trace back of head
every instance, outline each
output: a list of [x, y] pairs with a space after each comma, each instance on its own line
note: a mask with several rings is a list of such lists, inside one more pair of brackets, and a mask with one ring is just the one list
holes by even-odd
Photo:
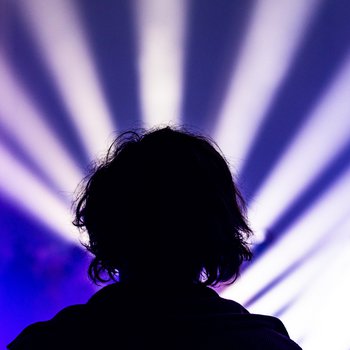
[[167, 127], [141, 132], [126, 132], [116, 139], [103, 162], [95, 167], [89, 176], [76, 202], [75, 217], [74, 224], [81, 228], [85, 228], [89, 237], [87, 248], [94, 256], [89, 269], [90, 277], [95, 281], [102, 281], [104, 272], [110, 278], [117, 276], [122, 281], [143, 279], [152, 282], [179, 284], [201, 283], [207, 285], [234, 281], [239, 272], [239, 268], [243, 261], [251, 258], [251, 253], [246, 243], [246, 238], [251, 233], [245, 217], [244, 203], [235, 185], [227, 163], [214, 142], [200, 135], [196, 135], [184, 130]]

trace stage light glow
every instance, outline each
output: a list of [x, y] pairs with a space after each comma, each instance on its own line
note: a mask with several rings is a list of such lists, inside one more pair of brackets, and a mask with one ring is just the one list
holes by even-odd
[[[25, 92], [15, 78], [10, 66], [0, 53], [0, 73], [1, 79], [0, 86], [1, 92], [0, 111], [0, 126], [8, 132], [22, 147], [55, 184], [57, 189], [62, 191], [62, 197], [66, 196], [68, 200], [82, 178], [82, 174], [80, 170], [72, 160], [71, 157], [57, 141], [49, 128], [45, 123], [45, 119], [41, 114], [38, 108], [34, 105], [33, 101], [29, 100]], [[23, 189], [19, 186], [16, 190], [20, 193]], [[0, 157], [1, 167], [4, 160]]]
[[[322, 96], [299, 133], [290, 145], [280, 161], [264, 184], [252, 203], [250, 210], [250, 219], [253, 229], [258, 232], [262, 232], [287, 210], [291, 203], [296, 198], [315, 180], [317, 176], [345, 145], [350, 138], [350, 103], [348, 98], [350, 75], [350, 56], [339, 70], [332, 83]], [[262, 241], [264, 237], [258, 236], [256, 241]]]
[[78, 243], [78, 232], [75, 232], [75, 227], [71, 224], [72, 218], [69, 211], [69, 206], [65, 205], [58, 197], [45, 186], [14, 157], [7, 150], [0, 142], [0, 157], [1, 161], [0, 182], [0, 191], [9, 198], [9, 202], [13, 203], [32, 215], [37, 219], [55, 232], [69, 242]]
[[[224, 93], [220, 113], [208, 114], [218, 118], [209, 125], [211, 134], [231, 163], [233, 172], [239, 176], [251, 146], [275, 104], [297, 111], [284, 92], [295, 98], [294, 84], [304, 84], [314, 102], [299, 109], [303, 115], [303, 121], [286, 148], [249, 200], [248, 217], [255, 234], [252, 241], [261, 251], [233, 285], [219, 291], [221, 296], [242, 303], [250, 312], [278, 316], [285, 325], [291, 337], [305, 349], [325, 349], [348, 350], [350, 342], [346, 310], [349, 306], [350, 232], [349, 205], [350, 183], [350, 101], [349, 97], [350, 57], [343, 56], [347, 49], [350, 29], [346, 20], [350, 7], [343, 2], [329, 3], [323, 0], [254, 0], [249, 6], [242, 0], [237, 9], [246, 9], [249, 23], [242, 32], [239, 22], [230, 21], [240, 47], [234, 45], [222, 53], [225, 66], [234, 61], [233, 71], [220, 70], [202, 83], [219, 80], [223, 71], [228, 75], [228, 89]], [[80, 140], [64, 139], [83, 144], [90, 158], [95, 159], [105, 152], [118, 127], [103, 94], [102, 83], [115, 95], [124, 84], [111, 84], [109, 72], [110, 52], [100, 51], [112, 46], [123, 73], [123, 81], [132, 81], [125, 89], [125, 103], [120, 110], [129, 110], [134, 100], [134, 87], [139, 88], [141, 106], [133, 109], [145, 127], [181, 123], [181, 106], [184, 84], [191, 99], [193, 85], [183, 83], [194, 76], [191, 63], [183, 69], [185, 38], [196, 38], [199, 33], [197, 25], [209, 28], [221, 19], [208, 11], [187, 26], [192, 1], [180, 0], [137, 0], [113, 5], [119, 19], [133, 7], [133, 17], [120, 22], [121, 33], [112, 33], [113, 14], [104, 18], [106, 12], [83, 0], [79, 2], [79, 10], [86, 14], [84, 25], [93, 25], [87, 39], [76, 1], [67, 0], [16, 0], [10, 8], [0, 0], [0, 129], [9, 140], [0, 139], [0, 194], [10, 206], [21, 210], [13, 217], [30, 216], [47, 228], [48, 234], [55, 233], [69, 244], [81, 246], [78, 240], [81, 236], [72, 224], [71, 195], [84, 175], [65, 146], [59, 141], [40, 104], [46, 97], [37, 95], [48, 81], [55, 91], [50, 91], [54, 104], [49, 106], [48, 99], [43, 107], [60, 107], [72, 119], [73, 137], [79, 136]], [[20, 43], [39, 45], [31, 53], [43, 55], [44, 69], [29, 67], [25, 58], [11, 62], [9, 58]], [[6, 218], [1, 223], [5, 233], [4, 247], [16, 255], [16, 261], [27, 264], [31, 272], [33, 262], [12, 247], [13, 223]], [[207, 57], [203, 60], [195, 40], [189, 51], [189, 58], [198, 61], [198, 72], [202, 72], [216, 53], [206, 52]], [[33, 71], [46, 74], [39, 78], [34, 100], [21, 82], [20, 71], [26, 74], [24, 78], [27, 84]], [[57, 303], [48, 290], [54, 281], [43, 276], [43, 308], [37, 313], [45, 316], [45, 304]], [[303, 59], [312, 68], [325, 73], [323, 78], [314, 80], [315, 74], [296, 69], [298, 79], [288, 79], [295, 68], [303, 66]], [[20, 272], [4, 267], [4, 291], [16, 283], [14, 277]], [[220, 31], [213, 31], [211, 39], [226, 46]], [[128, 38], [132, 38], [125, 54], [118, 56], [119, 50]], [[32, 287], [29, 278], [21, 281], [18, 290]], [[217, 90], [204, 86], [209, 98], [215, 98]], [[71, 281], [72, 275], [63, 270], [59, 280]], [[4, 323], [13, 328], [16, 321], [12, 314]], [[113, 108], [119, 110], [119, 99], [110, 98]], [[92, 57], [99, 57], [104, 66], [96, 67]], [[303, 44], [314, 41], [318, 44], [310, 50]], [[259, 162], [264, 156], [262, 152], [256, 166], [259, 171], [264, 168]], [[22, 39], [23, 29], [28, 29], [31, 35]], [[134, 61], [138, 64], [138, 76], [134, 76]], [[265, 155], [272, 150], [267, 139]], [[123, 126], [131, 122], [120, 116]], [[20, 310], [21, 317], [29, 314], [28, 310]], [[72, 266], [81, 263], [74, 257]], [[135, 31], [137, 50], [133, 47]], [[10, 56], [1, 50], [11, 49]], [[90, 20], [96, 13], [96, 23]], [[102, 32], [107, 34], [100, 43]], [[340, 64], [336, 72], [335, 60]], [[225, 78], [221, 88], [226, 89]], [[62, 302], [71, 301], [62, 296]]]
[[348, 197], [343, 195], [350, 192], [350, 166], [333, 185], [325, 191], [319, 200], [274, 244], [260, 256], [258, 260], [247, 269], [242, 277], [232, 286], [223, 291], [222, 295], [239, 301], [245, 304], [251, 300], [277, 277], [287, 271], [289, 267], [304, 257], [313, 246], [327, 235], [332, 233], [333, 228], [345, 217], [349, 214], [348, 201]]
[[101, 90], [91, 57], [92, 57], [85, 39], [84, 33], [79, 24], [80, 22], [71, 1], [67, 0], [22, 0], [20, 3], [24, 16], [33, 32], [61, 97], [89, 154], [93, 159], [106, 149], [114, 128], [110, 112], [102, 95]]
[[337, 246], [336, 252], [329, 257], [327, 264], [319, 267], [318, 273], [315, 273], [314, 278], [307, 283], [298, 298], [288, 310], [281, 317], [295, 335], [303, 339], [301, 344], [304, 349], [333, 349], [346, 350], [349, 348], [350, 336], [348, 329], [348, 318], [346, 305], [350, 291], [350, 284], [348, 280], [348, 272], [350, 268], [350, 241], [349, 237], [350, 227], [350, 220], [340, 229], [344, 232], [343, 237], [333, 244]]
[[295, 262], [282, 276], [275, 281], [272, 286], [255, 301], [249, 302], [249, 308], [251, 312], [258, 313], [264, 313], [268, 312], [275, 315], [282, 316], [284, 308], [288, 311], [288, 305], [293, 308], [293, 303], [302, 295], [305, 290], [312, 288], [313, 282], [327, 267], [330, 261], [334, 259], [342, 249], [342, 245], [349, 240], [348, 234], [350, 229], [350, 221], [348, 215], [335, 225], [330, 232], [320, 233], [321, 239], [315, 243], [300, 261]]
[[141, 103], [144, 116], [144, 123], [146, 127], [151, 127], [162, 124], [176, 124], [179, 118], [181, 99], [183, 54], [183, 38], [185, 30], [185, 0], [174, 1], [170, 0], [139, 0], [135, 2], [135, 9], [137, 21], [139, 54], [138, 60], [140, 80]]
[[257, 2], [252, 18], [250, 28], [244, 42], [238, 62], [232, 75], [232, 79], [219, 118], [214, 137], [228, 158], [235, 165], [236, 173], [241, 169], [248, 149], [276, 92], [286, 73], [294, 57], [303, 34], [316, 10], [319, 0], [306, 1], [302, 0], [286, 1], [261, 0]]

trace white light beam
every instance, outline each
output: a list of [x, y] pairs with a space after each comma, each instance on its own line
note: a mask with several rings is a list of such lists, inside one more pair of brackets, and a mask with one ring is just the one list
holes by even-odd
[[80, 244], [78, 234], [74, 227], [71, 223], [72, 219], [70, 216], [69, 208], [51, 192], [32, 174], [16, 159], [10, 154], [4, 146], [0, 143], [0, 158], [1, 162], [0, 181], [0, 191], [4, 193], [11, 201], [35, 217], [41, 222], [46, 225], [56, 233], [69, 242]]
[[348, 196], [346, 194], [350, 193], [350, 166], [333, 185], [325, 191], [319, 200], [270, 248], [261, 255], [257, 261], [248, 268], [239, 280], [232, 286], [224, 290], [222, 294], [230, 299], [234, 299], [244, 304], [252, 298], [259, 291], [265, 287], [278, 276], [285, 271], [294, 263], [304, 256], [318, 241], [324, 239], [325, 235], [331, 234], [333, 229], [337, 223], [345, 217], [349, 215], [350, 210]]
[[[45, 123], [45, 118], [31, 100], [29, 99], [19, 83], [15, 79], [10, 66], [0, 53], [0, 92], [1, 96], [0, 105], [0, 126], [18, 142], [53, 182], [63, 195], [67, 195], [67, 200], [70, 200], [70, 196], [74, 191], [79, 182], [83, 176], [80, 170], [72, 160], [70, 156], [54, 137], [50, 129]], [[2, 167], [3, 160], [0, 157], [0, 163]], [[21, 192], [21, 187], [17, 187], [18, 192]]]
[[92, 55], [88, 48], [87, 43], [72, 1], [66, 0], [20, 0], [20, 6], [29, 25], [38, 40], [38, 44], [49, 68], [55, 83], [76, 128], [89, 155], [93, 159], [106, 149], [108, 145], [109, 138], [114, 130], [111, 114], [102, 94], [98, 78], [91, 59]]
[[293, 309], [293, 303], [296, 299], [300, 298], [305, 291], [313, 287], [313, 282], [326, 269], [330, 261], [341, 252], [343, 248], [343, 244], [348, 242], [350, 229], [350, 221], [347, 215], [329, 232], [324, 232], [320, 233], [320, 240], [315, 241], [314, 245], [306, 256], [284, 277], [263, 295], [254, 302], [249, 305], [249, 311], [256, 313], [268, 313], [274, 315], [290, 303]]
[[279, 1], [271, 0], [259, 0], [256, 5], [249, 30], [236, 67], [232, 77], [232, 81], [220, 114], [214, 137], [230, 161], [235, 165], [237, 174], [242, 167], [249, 147], [275, 94], [284, 78], [293, 59], [303, 34], [320, 0], [312, 0], [308, 1], [300, 0], [283, 0]]
[[181, 99], [183, 54], [183, 49], [184, 45], [183, 41], [185, 21], [185, 0], [135, 0], [135, 8], [138, 28], [139, 64], [141, 99], [145, 126], [150, 127], [157, 126], [161, 124], [177, 124], [179, 118]]
[[[350, 69], [350, 55], [334, 78], [329, 87], [320, 98], [320, 102], [314, 108], [300, 132], [296, 136], [271, 174], [262, 186], [251, 205], [249, 212], [252, 228], [257, 232], [262, 232], [275, 222], [299, 195], [312, 183], [327, 165], [347, 143], [350, 138], [350, 101], [348, 97], [349, 93]], [[263, 236], [257, 237], [257, 241], [262, 240]]]
[[304, 349], [330, 349], [345, 350], [349, 349], [350, 339], [350, 335], [348, 331], [348, 315], [346, 311], [350, 309], [349, 295], [350, 293], [350, 283], [348, 278], [350, 266], [350, 220], [346, 225], [340, 228], [343, 232], [343, 236], [333, 243], [337, 248], [331, 256], [329, 253], [327, 264], [319, 266], [319, 270], [304, 288], [302, 293], [293, 305], [281, 316], [283, 320], [288, 326], [292, 334], [303, 340], [301, 344]]

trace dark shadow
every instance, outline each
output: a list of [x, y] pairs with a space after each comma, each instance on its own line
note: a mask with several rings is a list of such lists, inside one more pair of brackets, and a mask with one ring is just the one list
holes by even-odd
[[240, 175], [241, 187], [246, 199], [250, 202], [293, 138], [302, 127], [311, 110], [331, 81], [337, 69], [349, 52], [350, 38], [350, 5], [348, 1], [338, 0], [334, 1], [325, 1], [317, 14], [316, 18], [310, 27], [303, 40], [295, 60], [290, 69], [288, 74], [280, 88], [269, 111], [266, 113], [266, 117], [249, 151], [246, 162]]
[[286, 279], [288, 278], [288, 276], [298, 269], [305, 261], [306, 260], [310, 258], [309, 256], [304, 256], [304, 257], [291, 265], [284, 271], [276, 277], [265, 286], [254, 294], [254, 296], [250, 298], [246, 303], [245, 301], [245, 306], [249, 308], [253, 304], [261, 298], [267, 294], [275, 287]]
[[182, 105], [181, 117], [184, 124], [199, 127], [205, 132], [209, 134], [214, 128], [219, 110], [223, 102], [239, 50], [246, 31], [254, 1], [250, 0], [243, 1], [221, 0], [214, 1], [208, 0], [188, 0], [189, 10], [186, 27], [188, 33], [186, 38], [185, 51], [184, 83], [183, 92], [184, 99]]
[[139, 81], [137, 65], [138, 58], [136, 25], [132, 11], [133, 2], [128, 0], [108, 1], [94, 1], [76, 0], [82, 16], [84, 27], [90, 41], [91, 52], [96, 63], [96, 67], [99, 74], [101, 85], [113, 115], [115, 124], [117, 130], [125, 130], [131, 128], [140, 127], [142, 118], [139, 95]]
[[283, 305], [275, 312], [274, 311], [274, 316], [277, 317], [281, 317], [284, 313], [290, 309], [301, 296], [302, 292], [298, 292], [293, 298]]

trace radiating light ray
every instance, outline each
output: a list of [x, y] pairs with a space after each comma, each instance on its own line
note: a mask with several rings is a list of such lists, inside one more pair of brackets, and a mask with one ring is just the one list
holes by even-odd
[[323, 239], [323, 235], [329, 234], [336, 223], [349, 214], [348, 198], [344, 193], [350, 193], [350, 167], [349, 167], [336, 182], [329, 188], [323, 194], [316, 204], [312, 207], [269, 249], [260, 256], [258, 260], [247, 269], [242, 277], [232, 286], [223, 291], [222, 295], [239, 301], [245, 304], [248, 300], [252, 299], [257, 292], [261, 290], [279, 275], [289, 268], [292, 264], [304, 256], [317, 241]]
[[[0, 92], [1, 96], [0, 105], [0, 127], [4, 128], [8, 134], [12, 135], [23, 148], [56, 185], [63, 195], [67, 194], [68, 201], [82, 177], [81, 171], [72, 160], [70, 156], [57, 141], [52, 134], [48, 126], [44, 123], [45, 119], [34, 104], [27, 96], [15, 79], [10, 66], [3, 58], [0, 53]], [[21, 192], [21, 187], [18, 187], [17, 191]], [[1, 167], [3, 161], [0, 157]]]
[[249, 311], [256, 313], [269, 313], [275, 315], [288, 304], [292, 303], [296, 300], [308, 289], [313, 288], [313, 281], [321, 275], [323, 270], [326, 270], [329, 262], [343, 250], [343, 243], [348, 241], [350, 236], [350, 220], [347, 214], [330, 232], [320, 234], [323, 238], [316, 242], [314, 246], [293, 268], [286, 276], [282, 276], [281, 280], [259, 299], [255, 302], [249, 303]]
[[[261, 233], [278, 218], [305, 189], [309, 185], [316, 179], [318, 175], [327, 164], [344, 146], [350, 138], [350, 101], [348, 97], [349, 93], [350, 69], [350, 56], [344, 64], [339, 70], [332, 83], [327, 90], [321, 97], [318, 105], [316, 105], [300, 132], [291, 144], [272, 173], [263, 185], [261, 190], [256, 196], [250, 209], [250, 219], [253, 229]], [[263, 237], [257, 237], [257, 241], [263, 239]]]
[[185, 21], [185, 6], [186, 2], [182, 0], [175, 1], [171, 0], [135, 0], [135, 6], [136, 16], [138, 24], [139, 68], [140, 79], [141, 101], [144, 117], [145, 127], [151, 127], [163, 124], [176, 124], [179, 118], [181, 99], [183, 54], [183, 41]]
[[252, 22], [236, 67], [232, 77], [232, 81], [220, 114], [214, 137], [228, 158], [235, 164], [236, 172], [241, 169], [248, 149], [277, 90], [288, 70], [302, 36], [320, 0], [305, 1], [301, 0], [289, 1], [259, 0], [256, 5], [252, 18]]
[[59, 200], [59, 198], [45, 186], [16, 159], [8, 152], [4, 146], [0, 143], [0, 158], [1, 162], [0, 181], [0, 191], [8, 197], [10, 202], [13, 202], [58, 234], [62, 236], [67, 241], [79, 244], [78, 235], [74, 227], [71, 223], [72, 219], [70, 216], [69, 207]]
[[20, 5], [28, 22], [36, 37], [43, 56], [46, 61], [59, 92], [87, 150], [91, 157], [93, 159], [108, 146], [109, 138], [114, 130], [111, 114], [102, 94], [93, 64], [90, 60], [92, 56], [88, 48], [82, 29], [79, 25], [79, 19], [76, 14], [72, 2], [68, 0], [21, 0]]
[[350, 225], [348, 221], [347, 227], [342, 228], [347, 233], [345, 237], [337, 242], [338, 248], [336, 253], [328, 259], [328, 264], [322, 267], [317, 275], [309, 284], [292, 307], [288, 309], [286, 313], [282, 315], [283, 321], [287, 324], [293, 335], [304, 338], [302, 344], [304, 349], [334, 349], [345, 350], [349, 349], [350, 337], [348, 330], [348, 312], [350, 305], [349, 299], [350, 291], [349, 275], [350, 265]]

